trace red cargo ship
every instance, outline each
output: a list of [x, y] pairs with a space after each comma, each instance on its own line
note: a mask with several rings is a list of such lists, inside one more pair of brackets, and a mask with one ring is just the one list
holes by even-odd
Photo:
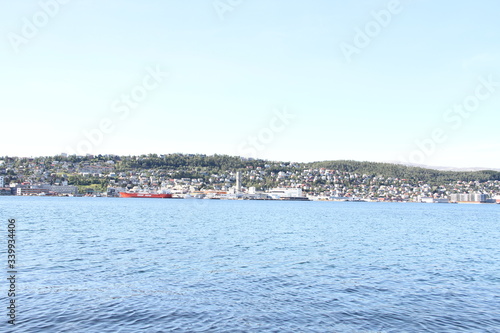
[[172, 194], [168, 193], [161, 194], [147, 193], [124, 192], [123, 192], [119, 192], [120, 197], [125, 198], [172, 198]]

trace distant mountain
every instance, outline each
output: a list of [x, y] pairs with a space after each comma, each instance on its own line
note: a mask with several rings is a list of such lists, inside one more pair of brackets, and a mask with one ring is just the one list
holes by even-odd
[[500, 180], [500, 172], [493, 170], [463, 171], [459, 171], [441, 170], [416, 166], [410, 166], [401, 164], [372, 162], [346, 161], [326, 161], [301, 164], [304, 168], [323, 168], [337, 170], [345, 172], [369, 175], [379, 177], [405, 179], [410, 183], [422, 181], [431, 184], [442, 184], [459, 181], [478, 181], [482, 182], [496, 180]]
[[456, 167], [437, 166], [433, 166], [418, 164], [412, 164], [410, 163], [406, 164], [396, 161], [387, 161], [387, 163], [405, 165], [405, 166], [422, 168], [436, 170], [448, 171], [467, 172], [483, 171], [487, 170], [498, 171], [500, 172], [500, 168], [475, 167], [460, 168]]

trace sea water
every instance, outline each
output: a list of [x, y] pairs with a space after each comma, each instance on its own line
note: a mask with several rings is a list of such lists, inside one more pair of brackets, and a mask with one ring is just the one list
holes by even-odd
[[16, 326], [8, 324], [8, 284], [4, 282], [0, 297], [2, 316], [0, 332], [332, 332], [500, 332], [500, 205], [333, 202], [299, 202], [96, 198], [0, 197], [0, 216], [3, 225], [0, 237], [1, 261], [7, 279], [8, 219], [16, 219]]

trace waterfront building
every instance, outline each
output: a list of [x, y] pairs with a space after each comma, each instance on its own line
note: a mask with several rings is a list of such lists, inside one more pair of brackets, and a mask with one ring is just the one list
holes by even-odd
[[288, 198], [292, 198], [303, 197], [302, 190], [303, 189], [297, 188], [276, 188], [269, 190], [267, 194], [274, 199]]
[[16, 190], [16, 194], [17, 196], [28, 195], [36, 195], [47, 194], [49, 193], [48, 189], [41, 188], [35, 187], [36, 188], [26, 187], [17, 187]]
[[420, 200], [421, 202], [426, 203], [434, 203], [434, 198], [430, 197], [421, 197]]
[[66, 195], [64, 194], [71, 195], [77, 195], [78, 193], [78, 188], [77, 186], [69, 185], [63, 185], [59, 186], [50, 186], [49, 189], [52, 192], [56, 193], [60, 195]]
[[452, 202], [473, 203], [484, 203], [488, 201], [488, 195], [480, 193], [456, 193], [450, 195], [450, 201]]
[[40, 194], [44, 193], [44, 194], [67, 195], [78, 195], [78, 187], [71, 185], [56, 185], [43, 184], [39, 185], [15, 185], [15, 194], [19, 196], [22, 195], [33, 195]]

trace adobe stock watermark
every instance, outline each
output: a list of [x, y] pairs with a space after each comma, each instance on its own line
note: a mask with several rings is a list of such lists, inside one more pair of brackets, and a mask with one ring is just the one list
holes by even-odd
[[40, 10], [33, 14], [31, 18], [25, 17], [21, 19], [22, 23], [20, 33], [10, 32], [6, 35], [12, 47], [16, 53], [19, 53], [21, 45], [27, 45], [29, 41], [33, 39], [39, 34], [40, 30], [46, 27], [52, 19], [56, 17], [59, 13], [62, 5], [68, 4], [71, 0], [42, 0], [38, 2]]
[[236, 7], [240, 6], [243, 2], [243, 0], [214, 0], [212, 3], [213, 6], [218, 15], [220, 20], [223, 21], [225, 20], [225, 17], [228, 12], [232, 12]]
[[284, 131], [296, 117], [293, 113], [289, 112], [286, 107], [274, 111], [274, 116], [270, 120], [268, 126], [263, 128], [255, 135], [248, 136], [238, 147], [238, 155], [244, 157], [257, 158], [259, 152], [265, 150], [266, 146], [273, 142], [278, 134]]
[[128, 93], [124, 93], [118, 98], [111, 103], [111, 114], [101, 119], [96, 127], [89, 130], [82, 130], [83, 137], [74, 147], [66, 146], [66, 152], [70, 155], [79, 155], [84, 156], [87, 154], [91, 154], [93, 150], [104, 142], [105, 136], [111, 134], [114, 130], [118, 122], [123, 121], [129, 117], [132, 111], [138, 108], [141, 102], [144, 102], [151, 92], [159, 88], [168, 75], [168, 72], [163, 72], [157, 64], [156, 68], [148, 67], [145, 69], [146, 73], [143, 78], [141, 83], [134, 86]]
[[408, 155], [408, 159], [402, 156], [398, 157], [402, 163], [406, 164], [410, 163], [415, 164], [424, 164], [426, 160], [436, 151], [438, 145], [448, 141], [450, 130], [457, 131], [463, 126], [465, 120], [475, 113], [480, 108], [481, 103], [492, 97], [500, 87], [500, 82], [495, 82], [492, 74], [486, 80], [483, 76], [479, 78], [479, 84], [475, 87], [474, 92], [464, 98], [461, 103], [457, 103], [445, 111], [443, 115], [443, 120], [447, 125], [447, 127], [437, 127], [433, 129], [430, 136], [422, 140], [415, 141], [416, 148]]
[[347, 62], [350, 63], [353, 56], [361, 53], [361, 50], [369, 46], [374, 39], [378, 37], [383, 29], [389, 26], [392, 21], [393, 17], [401, 13], [403, 8], [399, 0], [390, 0], [387, 5], [386, 8], [378, 11], [371, 11], [370, 15], [374, 19], [367, 22], [362, 29], [358, 27], [354, 28], [355, 34], [352, 43], [340, 42], [339, 46]]

